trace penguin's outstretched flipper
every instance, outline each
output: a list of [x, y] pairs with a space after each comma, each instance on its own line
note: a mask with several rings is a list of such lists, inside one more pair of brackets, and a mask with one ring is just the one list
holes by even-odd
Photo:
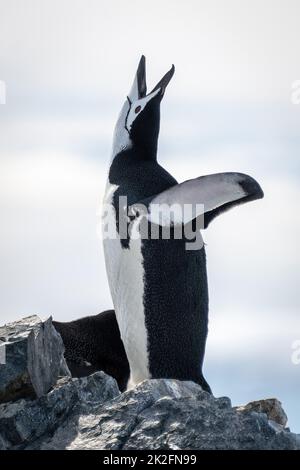
[[227, 172], [198, 177], [173, 186], [155, 196], [135, 204], [129, 207], [129, 215], [135, 216], [141, 214], [141, 208], [145, 208], [146, 212], [146, 216], [149, 222], [164, 226], [173, 226], [187, 224], [201, 216], [204, 216], [204, 229], [218, 215], [227, 210], [235, 206], [254, 200], [259, 199], [263, 197], [263, 192], [256, 180], [249, 176], [241, 173]]
[[101, 370], [115, 378], [121, 391], [125, 390], [129, 377], [129, 365], [118, 326], [114, 310], [108, 310], [97, 315], [85, 317], [71, 322], [61, 322], [53, 321], [53, 325], [60, 334], [64, 343], [65, 349], [65, 357], [69, 368], [73, 377], [80, 377], [89, 375], [94, 372]]

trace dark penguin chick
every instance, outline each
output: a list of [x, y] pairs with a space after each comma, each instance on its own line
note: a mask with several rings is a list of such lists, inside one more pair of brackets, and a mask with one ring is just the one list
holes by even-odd
[[94, 316], [90, 316], [69, 322], [61, 322], [53, 321], [54, 326], [61, 336], [65, 347], [65, 358], [68, 366], [73, 377], [80, 377], [89, 375], [94, 372], [101, 370], [115, 378], [121, 391], [124, 391], [129, 377], [129, 365], [121, 338], [114, 310], [108, 310]]
[[[103, 221], [103, 240], [107, 273], [118, 324], [130, 367], [129, 387], [147, 378], [170, 378], [196, 381], [204, 390], [211, 391], [202, 372], [208, 326], [208, 294], [205, 251], [199, 230], [192, 230], [199, 227], [198, 221], [203, 219], [203, 229], [218, 215], [234, 206], [263, 197], [263, 193], [258, 183], [250, 176], [236, 172], [215, 174], [191, 179], [180, 184], [164, 169], [157, 163], [157, 147], [160, 122], [160, 104], [168, 84], [174, 73], [174, 65], [148, 95], [146, 85], [145, 57], [142, 56], [131, 90], [124, 103], [115, 128], [112, 155], [104, 200]], [[148, 230], [148, 238], [138, 229], [142, 226]], [[187, 248], [187, 241], [197, 242], [192, 249]], [[178, 229], [188, 229], [179, 239]], [[165, 229], [169, 229], [169, 235], [165, 237]]]

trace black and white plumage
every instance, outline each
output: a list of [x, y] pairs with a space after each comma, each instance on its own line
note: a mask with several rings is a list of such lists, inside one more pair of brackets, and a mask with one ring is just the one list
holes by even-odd
[[[218, 215], [236, 205], [263, 197], [263, 193], [257, 182], [249, 176], [239, 173], [224, 173], [200, 177], [180, 184], [164, 169], [157, 163], [157, 145], [160, 123], [160, 104], [166, 88], [174, 73], [174, 65], [148, 95], [146, 89], [145, 59], [142, 55], [131, 91], [124, 104], [115, 128], [112, 156], [104, 200], [105, 206], [105, 220], [112, 222], [113, 232], [108, 236], [104, 235], [104, 248], [107, 273], [118, 324], [130, 366], [130, 386], [144, 379], [167, 377], [198, 382], [205, 390], [211, 391], [203, 376], [202, 369], [208, 326], [208, 295], [205, 248], [186, 250], [186, 238], [175, 239], [175, 228], [195, 222], [199, 216], [204, 216], [204, 228]], [[131, 237], [132, 232], [123, 237], [119, 230], [124, 208], [128, 211], [130, 221], [138, 224], [143, 216], [148, 225], [168, 226], [170, 230], [170, 239], [143, 239], [139, 236]], [[157, 215], [157, 204], [169, 206], [174, 203], [180, 207], [189, 202], [193, 207], [190, 217], [179, 212]], [[120, 197], [127, 197], [127, 206], [120, 208]], [[141, 202], [148, 210], [141, 216], [138, 209]]]

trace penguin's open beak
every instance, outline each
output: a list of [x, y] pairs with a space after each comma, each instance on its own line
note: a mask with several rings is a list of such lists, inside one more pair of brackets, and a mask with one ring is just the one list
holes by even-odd
[[[131, 103], [147, 96], [146, 73], [146, 60], [144, 55], [142, 55], [140, 60], [132, 87], [128, 97], [130, 99]], [[160, 89], [160, 94], [163, 95], [167, 86], [171, 79], [174, 74], [175, 68], [173, 64], [171, 69], [167, 72], [154, 88], [148, 95], [150, 95], [154, 92]]]

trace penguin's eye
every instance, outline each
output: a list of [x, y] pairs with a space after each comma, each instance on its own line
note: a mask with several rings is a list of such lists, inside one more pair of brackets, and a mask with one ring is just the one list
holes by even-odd
[[139, 107], [138, 105], [135, 109], [135, 112], [136, 114], [140, 112], [141, 108], [140, 104]]

